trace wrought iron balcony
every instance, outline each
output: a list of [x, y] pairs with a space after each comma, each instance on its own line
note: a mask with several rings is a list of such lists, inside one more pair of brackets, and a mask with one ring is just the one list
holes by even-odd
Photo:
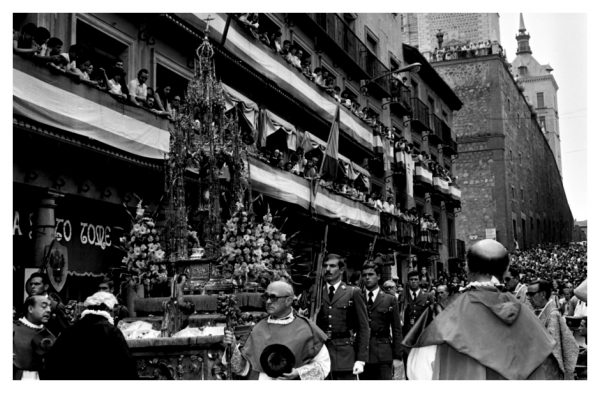
[[[390, 71], [368, 48], [358, 37], [340, 16], [335, 13], [298, 13], [300, 14], [289, 14], [300, 24], [310, 21], [313, 25], [307, 25], [317, 33], [316, 38], [318, 50], [328, 50], [333, 57], [342, 55], [352, 62], [337, 61], [340, 64], [350, 66], [352, 70], [359, 74], [357, 79], [375, 79], [370, 84], [372, 88], [369, 92], [384, 96], [389, 96], [390, 84], [389, 78], [375, 78]], [[319, 29], [314, 30], [315, 24]]]
[[457, 143], [453, 138], [452, 140], [452, 135], [450, 127], [442, 119], [442, 132], [444, 147], [444, 152], [447, 154], [454, 155], [458, 153]]
[[443, 131], [442, 127], [443, 121], [436, 115], [432, 113], [430, 115], [430, 122], [431, 128], [429, 136], [430, 143], [438, 144], [443, 142]]
[[420, 99], [416, 97], [412, 97], [410, 102], [411, 102], [412, 113], [411, 122], [412, 127], [414, 131], [418, 132], [431, 130], [429, 123], [429, 109]]
[[404, 86], [398, 82], [394, 82], [392, 79], [390, 86], [391, 86], [391, 98], [390, 102], [391, 106], [390, 108], [392, 112], [399, 116], [408, 116], [412, 113], [411, 104], [410, 89]]

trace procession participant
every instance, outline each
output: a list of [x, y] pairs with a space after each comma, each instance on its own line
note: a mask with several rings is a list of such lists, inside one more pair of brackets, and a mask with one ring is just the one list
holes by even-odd
[[43, 296], [50, 301], [51, 313], [50, 318], [45, 325], [48, 330], [57, 338], [70, 324], [66, 309], [59, 296], [55, 293], [49, 293], [49, 280], [46, 274], [39, 272], [33, 272], [26, 281], [25, 288], [28, 296]]
[[403, 336], [405, 336], [415, 324], [419, 317], [429, 305], [429, 295], [423, 291], [421, 287], [420, 288], [419, 273], [415, 270], [409, 272], [407, 276], [408, 278], [409, 290], [406, 296], [405, 302], [403, 330]]
[[543, 280], [536, 280], [528, 285], [527, 295], [530, 303], [536, 311], [540, 320], [557, 344], [553, 350], [553, 355], [557, 360], [560, 368], [564, 375], [564, 379], [573, 379], [575, 367], [579, 352], [578, 345], [574, 337], [572, 332], [567, 325], [565, 318], [560, 313], [555, 302], [551, 300], [552, 287], [550, 282]]
[[117, 302], [115, 296], [110, 293], [102, 291], [94, 294], [86, 299], [83, 304], [88, 308], [82, 312], [81, 317], [75, 324], [64, 331], [57, 339], [47, 357], [44, 379], [73, 380], [125, 380], [138, 379], [136, 363], [130, 352], [128, 345], [121, 331], [113, 325], [113, 319], [110, 313]]
[[[227, 345], [232, 345], [233, 350], [231, 359], [232, 371], [238, 375], [245, 376], [251, 371], [259, 373], [258, 379], [282, 379], [323, 380], [330, 371], [330, 360], [327, 348], [324, 344], [327, 337], [324, 332], [308, 319], [294, 312], [292, 306], [294, 298], [294, 293], [291, 285], [283, 281], [276, 281], [269, 284], [264, 294], [266, 301], [266, 311], [269, 316], [255, 325], [241, 351], [237, 344], [234, 334], [230, 331], [225, 332], [223, 343]], [[222, 363], [226, 364], [225, 358]]]
[[519, 301], [526, 304], [527, 302], [527, 298], [526, 294], [527, 290], [527, 285], [521, 282], [521, 278], [519, 270], [515, 267], [510, 267], [508, 271], [508, 275], [504, 278], [506, 285], [507, 290], [511, 291]]
[[439, 285], [437, 288], [437, 300], [435, 306], [436, 315], [437, 314], [441, 313], [449, 304], [454, 298], [454, 296], [451, 298], [449, 294], [449, 290], [447, 285]]
[[44, 325], [50, 318], [51, 312], [50, 301], [46, 297], [37, 295], [27, 297], [23, 306], [23, 317], [13, 322], [13, 380], [28, 379], [39, 379], [39, 373], [43, 369], [44, 357], [47, 352], [54, 342], [55, 337]]
[[[125, 318], [129, 317], [129, 311], [126, 306], [121, 304], [117, 303], [114, 307], [112, 312], [114, 317], [114, 325], [118, 326], [119, 321], [123, 320]], [[110, 293], [116, 296], [114, 292], [114, 284], [113, 280], [106, 276], [99, 285], [97, 291], [101, 292], [102, 291]], [[118, 302], [120, 300], [117, 298]]]
[[384, 292], [377, 284], [381, 277], [378, 264], [366, 263], [362, 269], [362, 277], [365, 287], [364, 293], [366, 300], [370, 329], [369, 356], [361, 379], [370, 380], [392, 380], [392, 368], [399, 369], [402, 365], [402, 348], [400, 344], [402, 339], [399, 311], [395, 295]]
[[470, 282], [462, 293], [440, 314], [426, 328], [409, 354], [407, 372], [409, 379], [441, 379], [472, 380], [501, 379], [556, 379], [560, 377], [560, 370], [552, 352], [555, 342], [545, 330], [531, 310], [508, 293], [498, 291], [491, 277], [502, 277], [509, 265], [508, 253], [505, 247], [490, 238], [476, 242], [467, 252], [467, 263]]
[[353, 380], [364, 371], [364, 366], [368, 358], [369, 326], [366, 305], [359, 288], [348, 285], [342, 281], [342, 275], [345, 269], [345, 263], [343, 258], [336, 254], [328, 254], [323, 263], [325, 284], [323, 291], [323, 296], [320, 310], [317, 315], [317, 325], [329, 336], [326, 344], [331, 360], [331, 372], [328, 379], [341, 380]]

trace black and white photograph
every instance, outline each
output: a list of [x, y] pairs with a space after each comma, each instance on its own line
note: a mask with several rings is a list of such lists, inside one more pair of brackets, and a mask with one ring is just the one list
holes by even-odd
[[[588, 380], [588, 220], [592, 214], [592, 165], [588, 179], [588, 106], [590, 39], [587, 26], [596, 20], [584, 8], [560, 11], [530, 6], [503, 11], [500, 3], [485, 6], [486, 13], [457, 5], [408, 13], [401, 2], [351, 13], [352, 4], [335, 3], [325, 11], [236, 13], [218, 11], [219, 4], [187, 4], [184, 12], [161, 12], [177, 6], [165, 3], [157, 11], [47, 12], [12, 12], [13, 33], [12, 84], [12, 139], [3, 143], [12, 154], [11, 210], [12, 224], [13, 388], [22, 380], [197, 381], [294, 380], [390, 381], [385, 388], [405, 387], [397, 381], [470, 380]], [[253, 3], [239, 3], [237, 10], [224, 3], [225, 11], [252, 10]], [[269, 12], [283, 8], [274, 3], [256, 8]], [[340, 388], [336, 383], [322, 382], [318, 389]]]

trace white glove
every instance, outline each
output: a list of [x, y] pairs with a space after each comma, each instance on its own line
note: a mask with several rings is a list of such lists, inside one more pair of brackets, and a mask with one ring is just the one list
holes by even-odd
[[353, 369], [353, 374], [356, 375], [363, 373], [364, 369], [364, 362], [360, 361], [355, 361]]

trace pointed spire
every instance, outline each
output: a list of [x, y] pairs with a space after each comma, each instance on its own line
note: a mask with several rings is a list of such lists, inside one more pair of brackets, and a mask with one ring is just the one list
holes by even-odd
[[524, 14], [520, 13], [520, 20], [519, 33], [516, 37], [517, 43], [518, 41], [518, 46], [516, 54], [518, 55], [523, 54], [533, 54], [530, 47], [529, 42], [530, 35], [526, 31], [523, 15]]
[[524, 14], [520, 13], [520, 17], [519, 32], [525, 32], [526, 30], [524, 23], [523, 15]]

